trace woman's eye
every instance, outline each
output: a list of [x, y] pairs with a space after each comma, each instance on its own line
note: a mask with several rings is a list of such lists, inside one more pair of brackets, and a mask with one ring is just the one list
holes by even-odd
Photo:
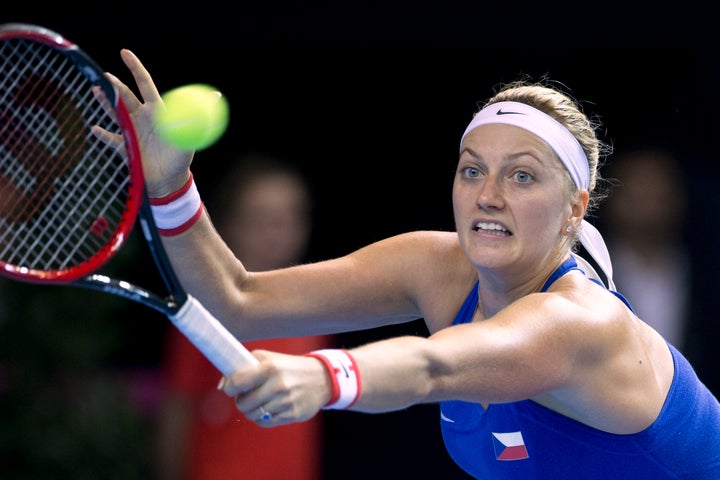
[[472, 167], [467, 167], [463, 169], [464, 171], [464, 175], [469, 178], [475, 178], [480, 176], [480, 170], [476, 168]]
[[526, 183], [531, 181], [535, 178], [530, 173], [523, 171], [519, 171], [515, 173], [514, 172], [514, 177], [518, 182], [522, 183]]

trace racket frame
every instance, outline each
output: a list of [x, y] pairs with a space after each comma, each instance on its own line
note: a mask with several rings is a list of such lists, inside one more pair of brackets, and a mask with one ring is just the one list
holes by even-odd
[[[0, 274], [16, 280], [24, 282], [74, 286], [101, 291], [132, 300], [150, 307], [163, 314], [225, 375], [230, 375], [238, 366], [256, 364], [257, 360], [200, 302], [185, 291], [175, 274], [166, 252], [154, 221], [146, 191], [141, 159], [141, 151], [130, 114], [116, 88], [104, 74], [102, 69], [80, 48], [60, 35], [46, 28], [29, 24], [11, 23], [0, 25], [0, 42], [10, 38], [41, 42], [65, 54], [83, 73], [92, 84], [101, 88], [115, 113], [115, 119], [122, 133], [129, 179], [128, 196], [125, 210], [112, 239], [89, 261], [68, 269], [49, 271], [16, 266], [0, 260]], [[142, 287], [98, 273], [96, 271], [115, 255], [134, 228], [136, 221], [140, 224], [143, 236], [168, 293], [165, 298]]]

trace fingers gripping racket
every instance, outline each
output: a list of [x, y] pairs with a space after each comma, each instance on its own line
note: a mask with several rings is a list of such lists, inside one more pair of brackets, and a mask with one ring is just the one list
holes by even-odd
[[[257, 360], [197, 300], [183, 290], [169, 262], [154, 223], [145, 189], [139, 146], [131, 119], [122, 99], [97, 64], [75, 45], [56, 33], [34, 25], [14, 23], [0, 25], [0, 274], [16, 280], [34, 283], [72, 285], [101, 291], [139, 302], [164, 314], [225, 375]], [[96, 273], [121, 247], [137, 220], [168, 294], [162, 296], [130, 283]], [[99, 139], [90, 131], [93, 124], [123, 136], [124, 142], [120, 149]], [[93, 92], [99, 88], [102, 96]]]

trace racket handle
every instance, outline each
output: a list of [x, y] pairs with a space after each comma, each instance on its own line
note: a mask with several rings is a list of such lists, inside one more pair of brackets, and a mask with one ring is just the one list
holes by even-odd
[[188, 294], [187, 301], [176, 314], [168, 316], [174, 324], [217, 368], [225, 376], [229, 375], [239, 367], [257, 364], [257, 359], [196, 299]]

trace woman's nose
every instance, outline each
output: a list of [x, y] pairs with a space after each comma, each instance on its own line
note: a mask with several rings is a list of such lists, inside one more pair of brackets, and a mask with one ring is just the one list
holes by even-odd
[[479, 183], [479, 189], [476, 202], [479, 208], [499, 208], [504, 204], [502, 192], [502, 185], [499, 178], [492, 176], [486, 176], [484, 180]]

